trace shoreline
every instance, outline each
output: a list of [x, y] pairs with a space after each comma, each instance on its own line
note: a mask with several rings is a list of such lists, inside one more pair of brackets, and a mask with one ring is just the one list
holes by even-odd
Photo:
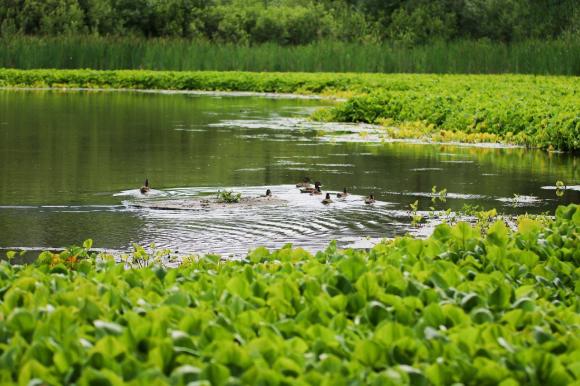
[[147, 89], [131, 88], [81, 87], [37, 87], [15, 86], [0, 86], [0, 91], [50, 91], [73, 92], [118, 92], [151, 94], [174, 95], [214, 96], [223, 97], [259, 97], [271, 99], [284, 99], [315, 100], [327, 100], [341, 102], [348, 100], [337, 96], [327, 95], [323, 95], [291, 93], [257, 92], [259, 91], [235, 91], [213, 90], [187, 90], [165, 89]]
[[[327, 101], [336, 103], [311, 113], [312, 121], [381, 124], [392, 138], [414, 139], [435, 138], [433, 142], [486, 143], [496, 142], [554, 151], [577, 152], [580, 148], [580, 137], [576, 129], [578, 114], [577, 107], [580, 102], [580, 83], [577, 77], [516, 75], [408, 74], [344, 73], [330, 73], [206, 71], [94, 70], [87, 69], [77, 70], [36, 69], [28, 70], [0, 68], [0, 88], [6, 90], [107, 91], [185, 95], [281, 98]], [[538, 87], [538, 81], [542, 81], [542, 87]]]
[[[306, 100], [314, 100], [340, 102], [344, 102], [348, 100], [338, 96], [264, 92], [244, 91], [197, 90], [151, 89], [88, 87], [31, 87], [9, 86], [0, 86], [0, 91], [14, 91], [83, 92], [111, 92], [171, 95], [185, 95], [241, 98], [246, 97], [255, 97], [271, 99]], [[387, 130], [400, 128], [395, 126], [384, 126], [380, 124], [374, 124], [332, 121], [318, 121], [322, 124], [344, 124], [356, 126], [374, 127], [373, 132], [363, 137], [356, 133], [324, 136], [330, 141], [340, 140], [341, 142], [378, 144], [383, 143], [398, 143], [422, 145], [443, 145], [464, 147], [505, 149], [506, 148], [518, 148], [534, 150], [542, 150], [539, 148], [535, 148], [513, 143], [489, 142], [432, 141], [427, 137], [406, 136], [398, 137], [388, 136]]]

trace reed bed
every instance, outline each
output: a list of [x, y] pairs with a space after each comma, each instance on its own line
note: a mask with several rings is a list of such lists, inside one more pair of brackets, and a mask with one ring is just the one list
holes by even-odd
[[32, 37], [14, 37], [0, 39], [0, 67], [25, 69], [42, 68], [72, 69], [85, 68], [106, 70], [119, 69], [244, 71], [327, 72], [437, 73], [478, 73], [485, 74], [508, 73], [565, 75], [580, 75], [580, 41], [530, 41], [511, 44], [500, 44], [483, 41], [463, 41], [448, 43], [435, 43], [427, 46], [405, 47], [387, 44], [372, 44], [366, 45], [336, 42], [323, 42], [302, 46], [282, 46], [274, 44], [266, 44], [257, 46], [219, 45], [206, 42], [160, 39], [79, 37], [44, 38]]

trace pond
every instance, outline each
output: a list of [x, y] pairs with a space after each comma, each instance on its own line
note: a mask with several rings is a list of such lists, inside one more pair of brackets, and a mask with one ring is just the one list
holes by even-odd
[[[316, 252], [334, 239], [342, 246], [364, 246], [381, 238], [425, 231], [428, 227], [413, 228], [410, 224], [409, 205], [418, 199], [419, 209], [426, 215], [432, 206], [437, 212], [448, 208], [457, 210], [468, 204], [515, 214], [553, 212], [557, 205], [580, 201], [577, 167], [579, 156], [513, 148], [482, 148], [404, 143], [365, 143], [365, 128], [343, 125], [310, 123], [306, 118], [311, 112], [332, 102], [320, 100], [185, 94], [128, 92], [0, 90], [0, 248], [60, 248], [93, 238], [95, 248], [128, 251], [133, 243], [168, 248], [177, 253], [218, 253], [228, 256], [239, 256], [258, 245], [274, 248], [290, 243]], [[279, 205], [214, 208], [199, 210], [161, 210], [137, 207], [133, 204], [151, 199], [137, 192], [147, 177], [157, 198], [188, 199], [202, 195], [213, 196], [219, 190], [232, 190], [248, 197], [263, 194], [268, 187], [283, 203]], [[320, 197], [300, 194], [294, 185], [306, 175], [323, 183], [323, 191], [337, 192], [346, 187], [352, 194], [325, 207]], [[559, 179], [573, 186], [559, 198], [551, 188]], [[432, 203], [432, 186], [447, 190], [446, 201]], [[352, 132], [361, 141], [342, 141], [339, 133]], [[363, 198], [372, 192], [378, 200], [375, 205], [364, 205]]]

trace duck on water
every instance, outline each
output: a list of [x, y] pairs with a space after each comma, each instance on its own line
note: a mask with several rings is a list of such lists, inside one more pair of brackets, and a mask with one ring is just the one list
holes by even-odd
[[139, 190], [141, 194], [145, 194], [149, 192], [150, 190], [149, 182], [147, 178], [146, 179], [144, 183], [144, 184]]
[[[318, 181], [316, 181], [314, 187], [310, 186], [309, 187], [301, 188], [300, 191], [301, 193], [320, 194], [321, 194], [320, 188], [322, 186], [320, 182]], [[320, 192], [320, 193], [316, 193], [316, 192]]]
[[304, 177], [303, 181], [296, 184], [296, 187], [299, 188], [311, 188], [311, 184], [310, 183], [311, 179], [308, 177]]
[[374, 204], [376, 201], [373, 194], [370, 194], [364, 201], [366, 205]]

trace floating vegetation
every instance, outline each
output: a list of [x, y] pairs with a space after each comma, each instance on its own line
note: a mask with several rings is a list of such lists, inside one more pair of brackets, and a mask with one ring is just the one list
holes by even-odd
[[[573, 77], [562, 77], [511, 75], [447, 75], [300, 73], [197, 72], [60, 70], [26, 70], [0, 69], [0, 86], [35, 87], [63, 87], [192, 90], [211, 90], [338, 95], [348, 92], [352, 98], [333, 108], [314, 113], [313, 118], [322, 121], [356, 122], [383, 124], [382, 136], [363, 128], [349, 138], [354, 141], [376, 141], [409, 138], [421, 141], [445, 143], [461, 142], [470, 143], [485, 143], [491, 146], [498, 142], [545, 148], [549, 150], [580, 150], [577, 107], [580, 103], [580, 81]], [[252, 120], [242, 120], [238, 123], [247, 127], [262, 127], [266, 123]], [[299, 128], [299, 121], [290, 119], [282, 126]], [[270, 122], [266, 127], [280, 127], [279, 123]]]
[[238, 193], [231, 191], [225, 190], [223, 191], [218, 191], [217, 196], [217, 202], [220, 203], [239, 203], [242, 197], [242, 194], [238, 192]]
[[452, 227], [442, 223], [426, 240], [404, 237], [380, 243], [368, 251], [338, 249], [334, 243], [315, 255], [289, 245], [274, 252], [259, 247], [240, 261], [224, 261], [215, 255], [187, 257], [178, 268], [165, 267], [166, 253], [137, 248], [119, 264], [109, 255], [91, 252], [91, 242], [57, 253], [43, 252], [34, 263], [23, 267], [0, 261], [1, 310], [0, 328], [1, 334], [0, 377], [2, 383], [35, 384], [243, 384], [400, 384], [404, 385], [495, 384], [573, 384], [579, 382], [578, 355], [580, 320], [578, 306], [580, 210], [579, 206], [558, 207], [554, 219], [521, 217], [514, 231], [500, 221], [492, 223], [483, 235], [480, 228], [461, 221]]

